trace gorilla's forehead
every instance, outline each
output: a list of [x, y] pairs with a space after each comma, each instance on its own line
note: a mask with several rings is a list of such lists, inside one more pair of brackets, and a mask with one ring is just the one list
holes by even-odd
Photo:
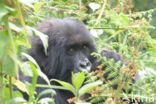
[[58, 38], [62, 37], [66, 39], [64, 40], [67, 40], [67, 43], [72, 44], [76, 44], [83, 43], [81, 44], [86, 43], [92, 43], [93, 40], [89, 32], [85, 27], [83, 24], [78, 21], [74, 20], [67, 20], [69, 19], [65, 20], [58, 21], [54, 27], [55, 32], [58, 34], [55, 34], [60, 36]]
[[76, 35], [69, 36], [67, 40], [69, 41], [66, 43], [70, 45], [71, 44], [87, 44], [92, 43], [92, 39], [88, 36], [84, 34], [74, 34]]
[[82, 43], [80, 44], [87, 43], [93, 43], [93, 40], [88, 30], [86, 29], [84, 24], [76, 20], [70, 19], [51, 19], [53, 20], [48, 20], [40, 24], [39, 30], [44, 33], [48, 35], [51, 41], [52, 40], [58, 40], [58, 42], [64, 41], [66, 40], [67, 42], [65, 43], [73, 44], [77, 44]]
[[72, 24], [74, 25], [69, 24], [68, 26], [68, 24], [64, 27], [67, 27], [62, 29], [65, 30], [60, 32], [64, 32], [62, 34], [65, 39], [66, 37], [67, 42], [65, 43], [70, 44], [88, 44], [93, 43], [93, 40], [89, 32], [85, 27], [77, 25], [78, 24]]
[[80, 23], [79, 21], [73, 20], [60, 20], [62, 21], [57, 21], [57, 24], [56, 22], [54, 28], [57, 32], [58, 31], [62, 34], [68, 36], [83, 35], [84, 36], [85, 35], [89, 35], [89, 33], [87, 29], [85, 28], [84, 24]]

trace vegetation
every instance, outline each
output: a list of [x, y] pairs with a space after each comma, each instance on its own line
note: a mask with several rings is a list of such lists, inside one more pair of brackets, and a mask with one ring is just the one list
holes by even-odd
[[[123, 104], [120, 98], [127, 99], [138, 99], [138, 101], [142, 101], [146, 104], [154, 104], [156, 100], [156, 39], [155, 28], [153, 22], [152, 14], [155, 13], [156, 8], [147, 8], [144, 11], [139, 4], [139, 0], [134, 1], [132, 0], [0, 0], [0, 102], [6, 104], [11, 103], [15, 104], [22, 103], [54, 103], [54, 98], [44, 98], [40, 99], [42, 95], [49, 93], [53, 96], [57, 95], [54, 89], [62, 89], [71, 91], [76, 97], [69, 99], [69, 102], [76, 102], [74, 103], [82, 102], [95, 103], [99, 102], [106, 104]], [[38, 22], [48, 18], [66, 18], [64, 17], [76, 18], [85, 23], [87, 27], [96, 39], [98, 50], [100, 52], [104, 48], [111, 50], [120, 54], [123, 58], [123, 63], [115, 63], [114, 60], [108, 60], [102, 57], [98, 53], [93, 53], [99, 60], [103, 62], [101, 66], [98, 67], [97, 71], [89, 73], [83, 72], [72, 75], [72, 84], [54, 79], [49, 80], [41, 71], [35, 60], [26, 53], [26, 50], [30, 48], [29, 39], [32, 35], [36, 35], [40, 37], [44, 46], [46, 52], [47, 45], [47, 36], [34, 29]], [[20, 72], [26, 76], [32, 77], [32, 83], [24, 83], [20, 81]], [[142, 72], [143, 77], [137, 79], [135, 83], [132, 82], [136, 75], [143, 70], [149, 71], [146, 75]], [[41, 76], [49, 85], [41, 85], [37, 84], [37, 77]], [[35, 98], [35, 89], [38, 87], [46, 87], [47, 89], [39, 94]], [[28, 102], [23, 98], [22, 94], [19, 90], [23, 91], [29, 95], [30, 98]], [[61, 84], [63, 86], [55, 86], [50, 84], [50, 81], [55, 81]], [[81, 97], [87, 93], [92, 95], [87, 99], [85, 100]], [[102, 76], [106, 73], [110, 73], [106, 80]], [[28, 58], [29, 62], [23, 62], [22, 58]], [[141, 0], [141, 4], [149, 0]], [[107, 66], [104, 70], [100, 67]], [[113, 89], [114, 85], [118, 88]]]

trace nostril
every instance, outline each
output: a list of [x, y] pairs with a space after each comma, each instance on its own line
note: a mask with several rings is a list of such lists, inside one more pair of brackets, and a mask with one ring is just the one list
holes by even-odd
[[80, 64], [81, 69], [82, 68], [85, 68], [87, 66], [83, 64]]
[[87, 61], [83, 62], [85, 61], [80, 61], [78, 67], [80, 71], [90, 71], [91, 69], [92, 64], [91, 63], [88, 59]]
[[82, 68], [86, 68], [92, 64], [89, 62], [82, 62], [84, 63], [80, 63], [80, 67]]

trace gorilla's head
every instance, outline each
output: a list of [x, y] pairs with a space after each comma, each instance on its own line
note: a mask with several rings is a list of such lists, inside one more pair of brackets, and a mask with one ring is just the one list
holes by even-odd
[[43, 23], [39, 24], [38, 30], [43, 33], [47, 35], [48, 35], [49, 38], [48, 43], [49, 44], [48, 48], [48, 52], [47, 56], [45, 55], [43, 47], [42, 42], [37, 38], [32, 41], [32, 46], [33, 48], [30, 54], [34, 57], [40, 66], [43, 72], [50, 78], [56, 78], [61, 80], [68, 81], [71, 77], [71, 72], [78, 72], [84, 70], [89, 71], [94, 68], [95, 59], [91, 54], [91, 53], [96, 51], [96, 47], [94, 41], [89, 32], [81, 22], [71, 19], [55, 19], [51, 20], [45, 21]]

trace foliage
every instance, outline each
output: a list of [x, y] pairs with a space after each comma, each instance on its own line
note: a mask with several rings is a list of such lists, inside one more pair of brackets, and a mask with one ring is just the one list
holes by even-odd
[[[134, 11], [139, 4], [143, 3], [142, 1], [138, 4], [138, 1], [128, 0], [91, 0], [93, 1], [85, 0], [30, 0], [1, 0], [0, 3], [0, 102], [8, 103], [11, 102], [18, 103], [22, 102], [29, 103], [40, 103], [49, 102], [54, 103], [53, 97], [57, 93], [52, 89], [62, 89], [71, 91], [76, 96], [70, 101], [75, 102], [83, 101], [82, 96], [89, 92], [92, 95], [87, 100], [92, 103], [103, 102], [106, 104], [111, 104], [122, 103], [120, 99], [121, 98], [129, 100], [129, 98], [142, 100], [146, 104], [153, 104], [155, 101], [156, 93], [156, 73], [156, 44], [155, 33], [150, 31], [155, 29], [155, 27], [151, 25], [152, 17], [152, 13], [155, 13], [155, 8], [144, 11]], [[48, 45], [47, 43], [48, 37], [34, 28], [38, 22], [51, 17], [59, 18], [63, 18], [67, 17], [79, 19], [85, 23], [92, 34], [96, 39], [97, 46], [99, 52], [105, 48], [121, 54], [123, 57], [123, 64], [114, 62], [114, 60], [108, 60], [96, 53], [94, 54], [102, 63], [102, 65], [98, 67], [97, 71], [89, 73], [78, 73], [73, 75], [71, 84], [54, 79], [51, 80], [61, 84], [63, 86], [58, 86], [50, 85], [49, 79], [41, 71], [35, 60], [28, 55], [23, 53], [30, 47], [28, 36], [30, 37], [35, 34], [40, 37], [42, 41], [46, 52]], [[19, 77], [20, 72], [26, 76], [32, 77], [32, 83], [23, 83]], [[37, 84], [37, 79], [40, 75], [47, 83], [47, 85], [41, 85]], [[38, 95], [34, 94], [37, 87], [45, 87], [47, 89]], [[19, 89], [22, 91], [27, 93], [31, 99], [27, 101], [23, 98], [21, 92], [15, 89]], [[48, 93], [52, 95], [52, 98], [40, 98]], [[25, 57], [30, 61], [26, 62], [21, 61], [22, 57]], [[102, 78], [106, 73], [110, 73], [107, 78]], [[132, 80], [138, 80], [134, 84]], [[107, 66], [103, 70], [103, 66]], [[101, 85], [101, 80], [104, 83]], [[143, 77], [140, 78], [139, 74]], [[112, 87], [118, 87], [115, 89]]]
[[84, 94], [88, 93], [92, 90], [97, 86], [102, 84], [102, 81], [99, 80], [94, 82], [88, 83], [82, 86], [83, 82], [84, 83], [85, 78], [85, 74], [84, 72], [80, 72], [78, 73], [72, 74], [72, 84], [62, 81], [55, 79], [51, 80], [54, 81], [58, 82], [60, 85], [61, 85], [67, 90], [73, 93], [75, 97], [71, 99], [67, 99], [69, 100], [69, 103], [74, 103], [72, 102], [77, 103], [83, 103], [81, 102], [85, 103], [86, 102], [82, 101], [84, 99], [80, 99]]

